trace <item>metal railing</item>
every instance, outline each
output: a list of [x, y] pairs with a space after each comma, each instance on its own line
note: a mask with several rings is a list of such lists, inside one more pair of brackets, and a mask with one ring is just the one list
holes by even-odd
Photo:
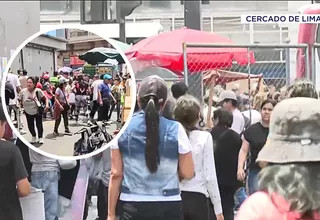
[[[184, 67], [184, 79], [189, 88], [190, 93], [203, 101], [205, 97], [206, 92], [212, 83], [229, 89], [233, 89], [237, 88], [246, 93], [251, 94], [252, 89], [260, 88], [260, 89], [272, 86], [278, 89], [288, 86], [299, 76], [303, 76], [311, 80], [316, 84], [315, 65], [315, 49], [320, 48], [320, 44], [310, 48], [307, 44], [212, 44], [190, 43], [187, 42], [182, 45], [183, 49]], [[208, 50], [207, 54], [205, 53], [200, 56], [195, 56], [187, 51], [192, 48], [202, 48], [202, 52]], [[232, 60], [224, 60], [229, 57], [222, 54], [229, 54]], [[216, 55], [209, 52], [214, 50]], [[233, 58], [231, 54], [236, 54]]]

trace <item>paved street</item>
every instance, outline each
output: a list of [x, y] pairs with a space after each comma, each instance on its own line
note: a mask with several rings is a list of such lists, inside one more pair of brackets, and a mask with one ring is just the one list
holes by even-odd
[[[53, 134], [54, 120], [48, 119], [43, 121], [44, 129], [44, 144], [40, 145], [41, 144], [34, 144], [34, 146], [38, 147], [45, 152], [59, 156], [73, 156], [73, 151], [74, 143], [81, 138], [81, 134], [71, 135], [64, 135], [64, 131], [63, 120], [61, 123], [59, 128], [60, 136], [54, 136]], [[76, 125], [74, 120], [69, 120], [70, 128], [70, 132], [74, 133], [80, 130], [81, 128], [86, 127], [86, 123], [80, 123], [80, 125]], [[31, 135], [27, 127], [26, 119], [24, 115], [22, 115], [22, 120], [24, 124], [24, 129], [28, 132], [22, 136], [28, 141], [31, 141]], [[117, 129], [117, 125], [118, 124], [114, 123], [107, 128], [108, 132], [112, 133]], [[116, 113], [113, 113], [112, 120], [115, 121], [116, 117]], [[81, 116], [78, 122], [81, 122]]]
[[92, 204], [89, 208], [88, 216], [86, 220], [94, 220], [98, 217], [97, 214], [97, 197], [95, 196], [93, 196], [91, 202], [92, 200]]

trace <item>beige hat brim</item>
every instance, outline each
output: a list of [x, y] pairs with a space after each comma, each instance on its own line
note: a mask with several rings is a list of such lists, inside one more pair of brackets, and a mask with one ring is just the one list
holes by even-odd
[[320, 143], [316, 143], [304, 144], [300, 141], [294, 141], [296, 142], [290, 141], [276, 140], [269, 137], [266, 143], [263, 148], [258, 155], [256, 162], [281, 163], [308, 162], [320, 162]]

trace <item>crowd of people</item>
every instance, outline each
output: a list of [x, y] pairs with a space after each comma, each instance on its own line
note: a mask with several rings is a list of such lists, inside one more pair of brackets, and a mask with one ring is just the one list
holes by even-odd
[[[273, 91], [253, 94], [251, 101], [247, 102], [244, 94], [237, 90], [219, 90], [213, 102], [212, 127], [202, 126], [208, 103], [203, 106], [199, 100], [188, 93], [188, 87], [182, 82], [173, 84], [170, 93], [164, 80], [157, 76], [149, 76], [140, 83], [137, 96], [137, 106], [126, 130], [112, 146], [101, 154], [85, 160], [90, 174], [91, 186], [88, 190], [84, 218], [86, 219], [93, 188], [98, 198], [98, 220], [128, 219], [133, 220], [155, 220], [159, 219], [182, 220], [216, 219], [221, 220], [271, 220], [275, 219], [298, 220], [320, 220], [319, 193], [319, 176], [320, 148], [318, 140], [320, 129], [320, 103], [317, 92], [310, 81], [303, 79], [296, 81], [284, 91], [281, 97], [274, 98]], [[28, 153], [32, 168], [26, 172], [24, 167], [29, 167], [24, 156], [24, 165], [19, 151], [13, 150], [14, 146], [1, 147], [0, 157], [10, 154], [12, 159], [1, 160], [0, 171], [12, 177], [7, 181], [1, 181], [0, 194], [0, 217], [7, 219], [21, 219], [18, 205], [18, 196], [25, 196], [29, 194], [31, 180], [31, 185], [44, 189], [46, 220], [59, 220], [58, 202], [57, 195], [70, 200], [80, 161], [73, 165], [69, 162], [46, 158], [33, 152]], [[0, 132], [2, 135], [6, 118], [0, 114]], [[7, 200], [9, 194], [16, 196]], [[42, 185], [49, 180], [50, 185]]]
[[[316, 135], [320, 130], [319, 119], [320, 103], [317, 92], [309, 80], [298, 80], [289, 87], [281, 98], [274, 99], [272, 94], [255, 94], [253, 106], [249, 106], [249, 111], [259, 112], [259, 117], [252, 121], [247, 122], [246, 116], [239, 110], [248, 110], [240, 105], [238, 91], [224, 90], [217, 95], [212, 121], [213, 127], [202, 128], [199, 123], [203, 118], [202, 106], [196, 98], [189, 95], [187, 86], [182, 83], [174, 84], [171, 89], [174, 94], [169, 98], [165, 81], [157, 76], [150, 76], [141, 81], [138, 93], [137, 108], [126, 130], [111, 150], [111, 175], [109, 185], [108, 220], [114, 220], [118, 215], [122, 219], [140, 220], [147, 219], [184, 219], [188, 220], [207, 219], [246, 220], [255, 219], [319, 219], [318, 191], [319, 173], [316, 169], [319, 165], [319, 147]], [[120, 211], [116, 208], [120, 199]], [[168, 103], [171, 109], [165, 109]]]
[[11, 115], [14, 110], [14, 119], [21, 134], [25, 134], [23, 120], [21, 120], [21, 114], [25, 115], [28, 129], [32, 136], [30, 143], [44, 143], [43, 134], [43, 120], [50, 118], [56, 121], [53, 128], [53, 135], [59, 136], [59, 127], [62, 119], [64, 123], [64, 134], [71, 134], [69, 127], [69, 120], [75, 120], [76, 124], [81, 125], [80, 121], [81, 111], [83, 114], [83, 122], [91, 126], [96, 121], [110, 121], [112, 118], [112, 114], [116, 109], [116, 117], [113, 121], [121, 122], [121, 110], [123, 103], [126, 86], [126, 81], [130, 79], [130, 74], [125, 75], [120, 72], [113, 77], [109, 74], [103, 74], [91, 76], [78, 72], [59, 72], [55, 71], [52, 76], [47, 72], [43, 72], [41, 76], [37, 77], [28, 76], [27, 70], [18, 70], [16, 74], [9, 72], [7, 78], [8, 86], [7, 90], [11, 89], [14, 97], [8, 99], [9, 114]]

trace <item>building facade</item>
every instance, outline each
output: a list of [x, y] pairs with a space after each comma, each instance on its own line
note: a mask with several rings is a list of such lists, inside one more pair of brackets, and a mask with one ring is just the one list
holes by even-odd
[[[0, 55], [1, 59], [9, 60], [11, 56], [22, 43], [28, 38], [40, 30], [40, 5], [39, 1], [25, 2], [12, 2], [4, 1], [0, 3]], [[12, 63], [11, 68], [16, 71], [21, 65], [22, 60], [18, 58]], [[1, 65], [0, 73], [3, 72], [3, 65]]]
[[48, 71], [51, 75], [58, 67], [58, 57], [59, 53], [58, 51], [66, 49], [67, 41], [64, 39], [48, 35], [41, 35], [32, 41], [27, 44], [21, 51], [19, 55], [14, 60], [20, 60], [19, 64], [18, 69], [26, 69], [29, 76], [40, 76], [42, 72]]
[[58, 54], [58, 65], [61, 66], [68, 66], [75, 69], [83, 65], [85, 62], [79, 59], [78, 56], [94, 48], [99, 47], [111, 47], [111, 45], [106, 41], [102, 38], [92, 33], [93, 32], [77, 29], [65, 29], [66, 37], [68, 44], [67, 42], [66, 49], [64, 50], [60, 50]]

